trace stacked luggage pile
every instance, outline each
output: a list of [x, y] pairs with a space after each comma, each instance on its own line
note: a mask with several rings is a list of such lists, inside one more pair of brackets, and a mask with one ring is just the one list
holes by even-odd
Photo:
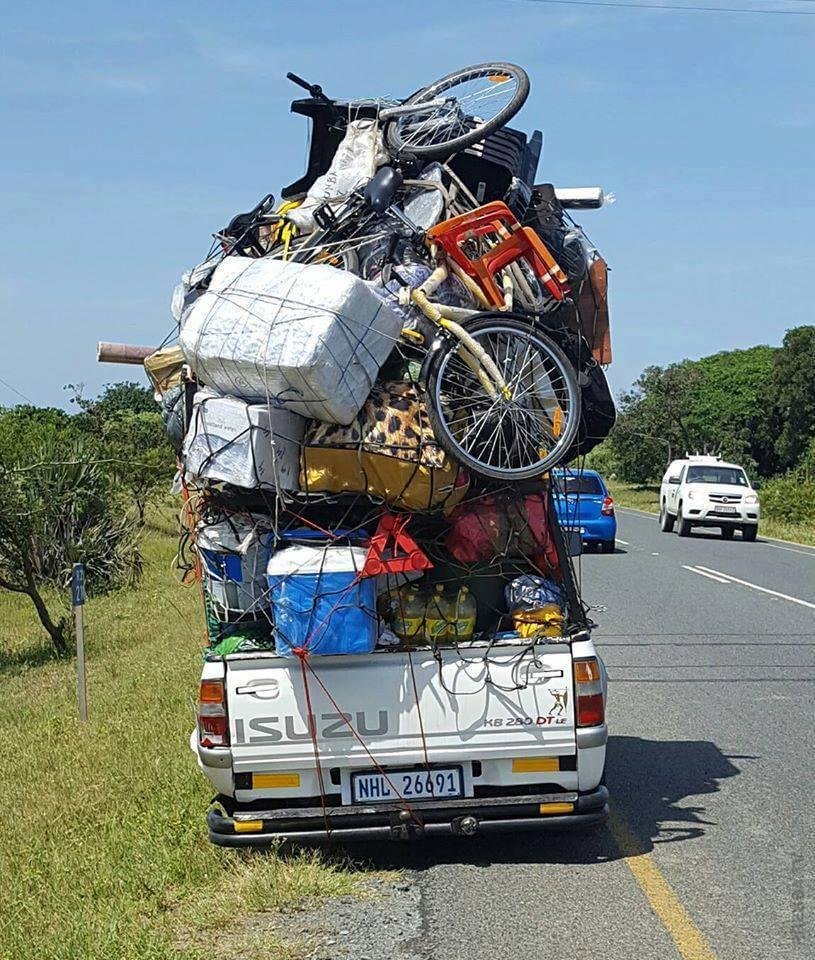
[[320, 89], [290, 75], [311, 94], [291, 106], [313, 123], [307, 173], [275, 202], [270, 195], [219, 233], [206, 261], [186, 274], [173, 300], [179, 341], [144, 361], [162, 399], [170, 438], [176, 445], [185, 500], [181, 563], [201, 578], [212, 655], [268, 650], [284, 657], [363, 653], [460, 643], [560, 637], [586, 622], [569, 570], [568, 549], [554, 517], [548, 478], [552, 466], [579, 458], [607, 434], [615, 414], [601, 366], [610, 361], [605, 263], [566, 209], [603, 204], [601, 191], [562, 192], [534, 182], [543, 138], [506, 127], [529, 93], [526, 74], [509, 63], [463, 69], [400, 102], [329, 100]]

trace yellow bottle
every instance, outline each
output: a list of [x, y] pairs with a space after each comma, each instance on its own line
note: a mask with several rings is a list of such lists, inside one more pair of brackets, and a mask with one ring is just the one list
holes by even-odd
[[422, 597], [418, 588], [410, 584], [406, 584], [397, 591], [391, 593], [392, 600], [391, 607], [391, 628], [395, 634], [405, 641], [416, 642], [423, 639], [423, 628], [425, 617], [426, 602]]
[[477, 616], [477, 602], [470, 592], [468, 586], [462, 586], [455, 599], [450, 601], [447, 610], [447, 631], [446, 638], [452, 642], [466, 642], [472, 640], [475, 632]]
[[423, 633], [425, 639], [429, 642], [440, 642], [446, 639], [448, 631], [447, 609], [450, 603], [445, 595], [443, 584], [437, 584], [433, 593], [428, 599], [426, 605]]

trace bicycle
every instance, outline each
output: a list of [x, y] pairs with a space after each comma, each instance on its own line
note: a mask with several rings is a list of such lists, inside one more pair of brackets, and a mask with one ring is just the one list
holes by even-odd
[[[417, 92], [401, 104], [385, 105], [372, 101], [355, 105], [357, 110], [376, 111], [387, 143], [400, 165], [381, 167], [368, 184], [334, 206], [326, 202], [315, 213], [318, 230], [293, 240], [284, 250], [285, 257], [299, 263], [328, 263], [358, 272], [358, 251], [388, 238], [391, 244], [407, 239], [433, 267], [430, 276], [415, 289], [402, 290], [402, 300], [417, 307], [429, 323], [425, 337], [410, 329], [403, 332], [406, 342], [425, 350], [419, 378], [426, 388], [428, 417], [439, 444], [455, 460], [473, 472], [494, 479], [512, 482], [538, 477], [564, 458], [577, 434], [580, 416], [580, 393], [575, 372], [564, 352], [545, 332], [536, 318], [550, 308], [543, 273], [519, 258], [500, 271], [504, 298], [502, 311], [471, 276], [403, 212], [397, 200], [419, 186], [442, 191], [445, 214], [451, 206], [445, 185], [405, 178], [403, 170], [412, 171], [414, 161], [452, 153], [478, 141], [505, 123], [521, 106], [528, 92], [528, 79], [523, 71], [508, 64], [485, 64], [458, 71]], [[462, 283], [479, 309], [443, 306], [431, 297], [452, 272]], [[350, 105], [328, 99], [321, 88], [289, 73], [289, 78], [304, 88], [337, 120]], [[501, 223], [494, 238], [482, 234], [470, 241], [473, 259], [483, 256], [509, 235]], [[479, 95], [486, 82], [497, 90], [509, 83], [501, 106]], [[475, 117], [465, 113], [460, 103], [486, 103], [493, 113]], [[515, 300], [531, 317], [511, 312]]]
[[489, 62], [460, 69], [415, 92], [401, 102], [380, 104], [376, 101], [340, 102], [327, 97], [319, 84], [312, 84], [293, 73], [287, 73], [287, 78], [309, 92], [313, 100], [327, 109], [330, 119], [336, 122], [351, 110], [361, 114], [374, 108], [376, 118], [384, 124], [383, 137], [392, 157], [402, 163], [446, 157], [479, 142], [506, 124], [520, 109], [528, 97], [530, 85], [526, 72], [514, 64], [499, 62]]
[[426, 282], [406, 295], [431, 323], [432, 333], [419, 378], [425, 385], [428, 417], [437, 441], [452, 458], [473, 472], [497, 480], [515, 482], [539, 477], [564, 459], [577, 436], [581, 412], [580, 392], [576, 372], [563, 350], [543, 330], [537, 319], [508, 312], [467, 310], [434, 303], [429, 296], [447, 275], [447, 263], [441, 263]]

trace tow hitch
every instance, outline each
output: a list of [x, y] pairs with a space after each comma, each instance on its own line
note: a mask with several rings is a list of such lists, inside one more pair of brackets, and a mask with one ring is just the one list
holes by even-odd
[[407, 810], [402, 810], [391, 818], [390, 828], [391, 834], [391, 839], [407, 841], [423, 839], [425, 832], [424, 822], [416, 812]]

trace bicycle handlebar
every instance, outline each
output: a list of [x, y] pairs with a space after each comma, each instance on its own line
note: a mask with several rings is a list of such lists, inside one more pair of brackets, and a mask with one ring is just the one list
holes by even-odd
[[291, 81], [306, 90], [314, 99], [318, 99], [328, 103], [334, 102], [325, 95], [321, 86], [317, 84], [311, 84], [307, 81], [292, 72], [287, 72], [286, 77]]

